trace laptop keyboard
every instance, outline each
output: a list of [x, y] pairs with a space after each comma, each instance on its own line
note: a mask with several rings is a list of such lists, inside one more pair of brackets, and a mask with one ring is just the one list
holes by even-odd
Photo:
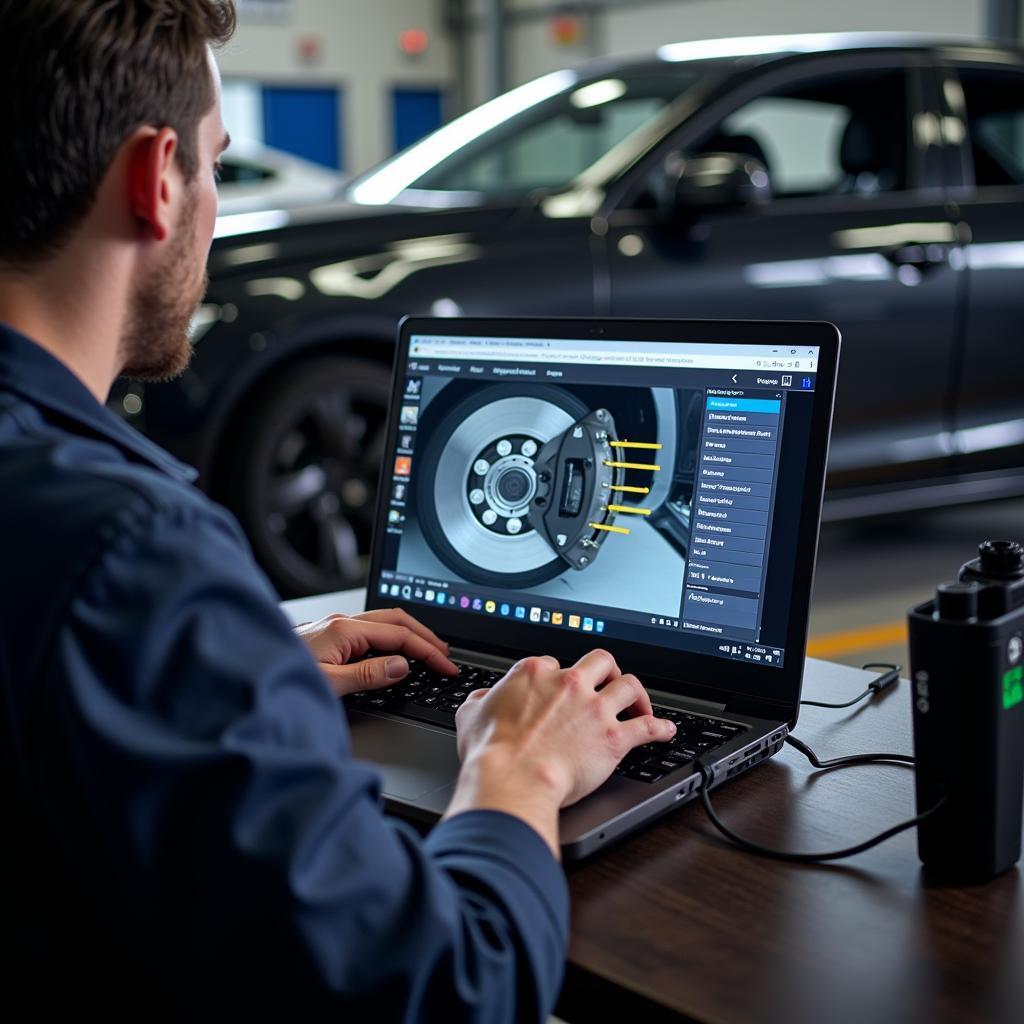
[[[411, 661], [409, 674], [399, 683], [384, 689], [355, 693], [343, 699], [347, 707], [370, 712], [383, 711], [411, 719], [455, 728], [455, 712], [473, 690], [493, 686], [505, 673], [456, 662], [460, 669], [459, 677], [440, 676], [421, 662]], [[654, 710], [658, 716], [672, 720], [677, 726], [676, 735], [667, 743], [650, 743], [631, 750], [615, 770], [615, 774], [646, 783], [653, 783], [703, 754], [731, 740], [745, 730], [745, 726], [708, 716], [655, 705]]]
[[665, 775], [692, 761], [698, 756], [721, 746], [743, 732], [748, 727], [715, 718], [658, 705], [653, 705], [656, 716], [672, 720], [677, 726], [676, 735], [667, 743], [651, 743], [632, 749], [619, 764], [614, 773], [634, 780], [651, 783], [657, 782]]
[[360, 692], [344, 698], [347, 707], [367, 711], [383, 711], [426, 722], [455, 728], [455, 713], [472, 690], [490, 687], [505, 673], [456, 662], [460, 670], [459, 677], [442, 676], [420, 662], [410, 660], [410, 673], [400, 682], [386, 689]]

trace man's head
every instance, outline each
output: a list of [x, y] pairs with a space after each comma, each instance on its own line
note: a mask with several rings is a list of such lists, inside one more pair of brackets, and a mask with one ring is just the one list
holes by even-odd
[[83, 234], [97, 255], [110, 251], [129, 279], [121, 324], [120, 370], [153, 380], [180, 372], [188, 358], [186, 326], [205, 288], [205, 263], [216, 214], [215, 163], [226, 142], [220, 111], [220, 84], [210, 49], [231, 36], [235, 19], [232, 0], [0, 0], [0, 138], [4, 139], [5, 159], [0, 162], [0, 273], [31, 276], [59, 260]]

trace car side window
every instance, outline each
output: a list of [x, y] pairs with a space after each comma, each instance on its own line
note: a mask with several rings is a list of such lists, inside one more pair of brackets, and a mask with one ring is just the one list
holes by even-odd
[[249, 183], [257, 181], [264, 181], [276, 177], [274, 171], [268, 168], [235, 160], [226, 154], [220, 159], [221, 166], [219, 174], [219, 180], [221, 184], [234, 183]]
[[970, 148], [973, 162], [976, 187], [1024, 185], [1024, 74], [1002, 71], [961, 69], [960, 76], [966, 107]]
[[758, 159], [765, 167], [776, 199], [815, 196], [869, 196], [908, 188], [908, 127], [905, 73], [900, 69], [884, 69], [822, 76], [764, 94], [733, 111], [688, 150], [688, 155], [716, 152], [738, 153]]
[[409, 184], [416, 190], [473, 191], [490, 195], [521, 194], [535, 188], [564, 187], [637, 129], [652, 121], [699, 80], [699, 72], [669, 65], [581, 83], [561, 91], [535, 106], [529, 106], [436, 162]]
[[443, 187], [484, 192], [519, 191], [537, 187], [557, 187], [569, 181], [632, 131], [654, 117], [666, 103], [662, 98], [645, 96], [608, 103], [597, 109], [583, 112], [569, 107], [496, 145], [493, 150], [469, 160], [445, 181]]

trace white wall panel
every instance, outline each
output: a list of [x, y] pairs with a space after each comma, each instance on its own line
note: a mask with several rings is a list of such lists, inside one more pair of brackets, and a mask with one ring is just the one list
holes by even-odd
[[[363, 170], [390, 154], [392, 133], [390, 95], [395, 84], [452, 87], [453, 77], [450, 41], [441, 22], [441, 3], [433, 0], [290, 0], [282, 16], [240, 13], [238, 32], [218, 58], [223, 75], [281, 84], [336, 84], [344, 88], [343, 117], [345, 136], [342, 141], [346, 170], [356, 172]], [[424, 28], [431, 36], [427, 53], [413, 59], [399, 51], [398, 36], [406, 28]], [[298, 53], [301, 38], [315, 35], [321, 44], [319, 60], [306, 63]]]

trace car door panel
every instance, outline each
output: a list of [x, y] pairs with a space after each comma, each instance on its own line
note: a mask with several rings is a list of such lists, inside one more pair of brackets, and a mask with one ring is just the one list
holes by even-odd
[[[693, 215], [688, 222], [667, 223], [661, 211], [623, 208], [611, 214], [606, 238], [610, 312], [617, 315], [829, 320], [841, 329], [843, 340], [830, 464], [830, 485], [852, 486], [924, 479], [941, 473], [947, 462], [949, 373], [956, 344], [956, 314], [963, 268], [959, 229], [938, 189], [925, 193], [908, 188], [871, 194], [782, 196], [766, 204]], [[824, 175], [797, 162], [788, 177]], [[836, 138], [836, 132], [816, 113], [823, 137]], [[738, 138], [748, 153], [752, 144], [746, 127]], [[916, 109], [909, 109], [906, 124], [915, 122]], [[764, 145], [765, 159], [779, 156]], [[912, 180], [921, 180], [919, 162]]]
[[950, 437], [955, 466], [961, 472], [1019, 471], [1024, 464], [1024, 343], [1020, 327], [1024, 304], [1020, 286], [1024, 272], [1024, 68], [966, 63], [957, 68], [943, 69], [945, 117], [964, 127], [950, 140], [960, 142], [965, 181], [955, 195], [971, 238], [965, 252], [969, 282], [962, 350], [959, 355], [955, 401], [955, 429]]

